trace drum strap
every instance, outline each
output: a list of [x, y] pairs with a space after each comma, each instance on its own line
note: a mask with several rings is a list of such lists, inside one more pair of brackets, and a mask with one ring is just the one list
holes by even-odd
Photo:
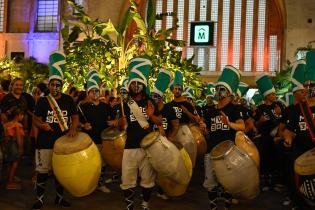
[[315, 124], [314, 120], [312, 116], [312, 113], [309, 106], [307, 102], [304, 102], [299, 104], [301, 112], [302, 112], [303, 116], [308, 128], [312, 141], [315, 143]]
[[145, 129], [149, 127], [149, 124], [141, 109], [140, 109], [138, 105], [134, 100], [131, 99], [128, 101], [128, 105], [131, 111], [140, 125], [141, 127]]
[[51, 108], [52, 108], [54, 114], [57, 120], [61, 130], [63, 133], [66, 130], [68, 130], [68, 126], [64, 118], [63, 117], [61, 110], [58, 104], [55, 99], [51, 96], [51, 94], [47, 95], [49, 96], [46, 96], [47, 99]]

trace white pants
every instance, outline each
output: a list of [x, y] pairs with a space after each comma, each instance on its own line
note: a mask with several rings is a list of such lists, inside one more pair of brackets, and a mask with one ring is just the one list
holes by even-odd
[[47, 173], [52, 170], [52, 158], [53, 150], [51, 149], [36, 149], [35, 154], [36, 171], [40, 173]]
[[125, 149], [123, 154], [122, 167], [122, 184], [120, 185], [121, 189], [125, 190], [128, 189], [133, 188], [137, 186], [137, 183], [138, 171], [141, 178], [140, 185], [141, 186], [145, 188], [150, 188], [154, 187], [155, 184], [156, 174], [150, 163], [148, 158], [146, 155], [145, 151], [141, 148], [136, 148], [138, 149]]
[[218, 186], [218, 183], [214, 172], [212, 160], [210, 158], [210, 153], [206, 153], [208, 154], [205, 154], [204, 159], [205, 177], [205, 179], [203, 185], [203, 186], [207, 191], [211, 191], [214, 187]]

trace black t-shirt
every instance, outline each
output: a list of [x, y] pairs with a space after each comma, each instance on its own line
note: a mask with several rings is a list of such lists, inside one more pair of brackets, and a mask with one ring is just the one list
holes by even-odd
[[162, 122], [163, 128], [166, 134], [170, 131], [171, 123], [172, 120], [176, 120], [177, 118], [174, 110], [164, 105], [161, 111], [160, 112], [161, 116], [162, 114]]
[[4, 96], [1, 102], [0, 108], [2, 113], [5, 113], [10, 109], [15, 106], [22, 109], [25, 114], [28, 109], [28, 102], [25, 96], [24, 97], [23, 93], [19, 99], [15, 97], [12, 93], [8, 93], [8, 94]]
[[[295, 105], [293, 105], [288, 107], [287, 123], [287, 127], [288, 129], [296, 134], [295, 138], [293, 142], [293, 149], [294, 153], [297, 157], [307, 151], [315, 147], [315, 143], [312, 141], [310, 133], [307, 124], [304, 119], [302, 112], [301, 112], [299, 104]], [[315, 117], [315, 106], [311, 107], [310, 108], [310, 109], [313, 115], [313, 120]]]
[[197, 115], [197, 113], [193, 106], [188, 102], [184, 101], [185, 102], [177, 102], [173, 101], [171, 102], [166, 104], [166, 109], [173, 109], [175, 113], [175, 115], [179, 120], [180, 124], [188, 124], [190, 121], [189, 117], [183, 111], [181, 107], [182, 106], [186, 107], [187, 110], [191, 113], [195, 115]]
[[[36, 148], [41, 149], [52, 149], [56, 140], [60, 137], [66, 133], [62, 132], [52, 109], [46, 97], [41, 97], [43, 98], [40, 98], [36, 106], [35, 111], [35, 115], [41, 117], [44, 122], [48, 123], [53, 130], [54, 131], [45, 131], [41, 129], [39, 129]], [[71, 116], [77, 114], [77, 110], [75, 104], [73, 100], [70, 96], [63, 94], [62, 94], [60, 98], [56, 100], [62, 113], [64, 118], [68, 125], [69, 128], [70, 126]]]
[[101, 132], [108, 127], [107, 121], [110, 120], [110, 111], [111, 113], [110, 107], [108, 104], [101, 102], [97, 105], [92, 104], [94, 103], [86, 103], [80, 106], [83, 113], [79, 112], [80, 120], [80, 122], [85, 123], [86, 123], [86, 121], [91, 124], [92, 128], [92, 129], [87, 131], [83, 129], [83, 131], [90, 135], [93, 141], [97, 144], [101, 144], [102, 140], [101, 139]]
[[145, 129], [142, 128], [131, 111], [127, 103], [124, 103], [124, 110], [128, 125], [127, 128], [127, 141], [126, 139], [125, 149], [129, 149], [140, 148], [140, 144], [142, 139], [148, 134], [153, 131], [153, 128], [154, 124], [149, 118], [146, 113], [146, 108], [148, 104], [149, 99], [150, 100], [154, 106], [154, 115], [158, 116], [159, 112], [157, 107], [153, 101], [153, 100], [147, 97], [146, 97], [137, 102], [137, 104], [142, 111], [150, 126], [149, 128]]
[[280, 122], [284, 122], [283, 119], [282, 115], [277, 115], [274, 110], [276, 104], [274, 103], [270, 104], [272, 105], [262, 104], [257, 107], [255, 119], [257, 121], [262, 117], [260, 116], [265, 116], [266, 120], [267, 118], [268, 120], [260, 124], [262, 125], [258, 128], [261, 134], [265, 136], [266, 135], [270, 135], [270, 133], [275, 127], [279, 125]]
[[208, 135], [207, 133], [207, 138], [208, 152], [210, 152], [213, 148], [214, 147], [221, 142], [226, 140], [230, 140], [234, 142], [235, 138], [236, 130], [232, 129], [227, 125], [222, 122], [220, 111], [224, 112], [226, 116], [228, 116], [230, 122], [235, 122], [240, 119], [242, 119], [242, 114], [240, 110], [239, 111], [239, 106], [237, 106], [231, 103], [227, 104], [227, 105], [220, 109], [218, 109], [214, 106], [210, 107], [205, 111], [204, 116], [205, 122], [209, 131]]

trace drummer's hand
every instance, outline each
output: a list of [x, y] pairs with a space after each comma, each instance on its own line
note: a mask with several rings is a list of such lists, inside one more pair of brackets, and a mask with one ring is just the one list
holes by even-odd
[[230, 124], [228, 116], [226, 116], [224, 112], [221, 111], [220, 113], [221, 115], [221, 119], [223, 123], [229, 126], [229, 122]]
[[87, 130], [91, 130], [92, 128], [91, 124], [89, 123], [85, 123], [83, 126], [84, 129]]
[[53, 130], [48, 123], [44, 123], [41, 125], [41, 129], [47, 131], [53, 131]]
[[117, 127], [118, 125], [118, 120], [110, 120], [112, 121], [107, 121], [107, 124], [111, 127]]
[[288, 148], [290, 148], [292, 145], [292, 139], [284, 139], [284, 146]]
[[153, 115], [154, 113], [154, 106], [151, 101], [148, 101], [148, 106], [147, 104], [146, 112], [149, 117]]
[[183, 111], [183, 113], [187, 114], [188, 113], [190, 112], [188, 110], [185, 106], [181, 105], [181, 107]]
[[67, 135], [70, 137], [75, 137], [77, 134], [77, 130], [76, 129], [71, 127], [69, 130], [69, 131]]

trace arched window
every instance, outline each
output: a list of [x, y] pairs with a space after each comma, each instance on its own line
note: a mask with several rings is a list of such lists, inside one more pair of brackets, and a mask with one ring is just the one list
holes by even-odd
[[[169, 12], [176, 12], [178, 17], [178, 23], [179, 27], [173, 37], [179, 39], [186, 41], [187, 45], [183, 50], [183, 56], [190, 57], [195, 54], [194, 63], [203, 68], [206, 75], [209, 72], [220, 71], [227, 64], [233, 65], [242, 71], [247, 72], [273, 72], [280, 68], [281, 55], [283, 43], [284, 18], [279, 4], [282, 0], [156, 0], [156, 13]], [[207, 21], [215, 21], [214, 41], [215, 47], [195, 48], [189, 46], [189, 41], [190, 22], [195, 21]], [[165, 19], [156, 21], [156, 29], [169, 28], [174, 24], [171, 17], [166, 17]]]

